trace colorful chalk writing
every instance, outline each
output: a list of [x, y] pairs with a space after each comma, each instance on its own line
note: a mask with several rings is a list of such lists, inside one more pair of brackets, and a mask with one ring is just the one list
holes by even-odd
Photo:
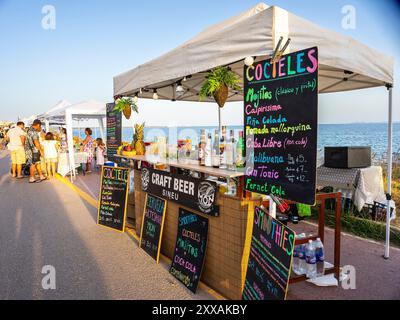
[[114, 111], [115, 103], [108, 103], [106, 106], [106, 112], [107, 134], [107, 154], [108, 160], [113, 161], [118, 161], [114, 156], [117, 152], [118, 147], [121, 145], [122, 133], [122, 116], [121, 112]]
[[124, 232], [126, 213], [129, 178], [129, 170], [125, 168], [102, 166], [102, 173], [100, 190], [98, 214], [98, 224]]
[[242, 298], [245, 300], [284, 300], [286, 296], [290, 274], [295, 238], [295, 233], [290, 229], [279, 221], [275, 219], [258, 207], [255, 207], [252, 237], [248, 264]]
[[154, 196], [150, 194], [146, 194], [146, 199], [143, 216], [141, 232], [140, 242], [140, 247], [158, 262], [159, 262], [160, 250], [161, 246], [162, 234], [165, 216], [167, 201], [161, 198]]
[[177, 237], [173, 259], [170, 269], [170, 273], [187, 287], [191, 291], [195, 294], [199, 282], [204, 262], [206, 250], [208, 234], [208, 219], [181, 208], [179, 209], [178, 228]]
[[244, 121], [246, 152], [245, 189], [252, 192], [264, 194], [273, 194], [281, 198], [311, 205], [315, 204], [317, 137], [318, 85], [318, 49], [314, 47], [283, 56], [273, 65], [270, 60], [260, 61], [251, 66], [244, 66]]

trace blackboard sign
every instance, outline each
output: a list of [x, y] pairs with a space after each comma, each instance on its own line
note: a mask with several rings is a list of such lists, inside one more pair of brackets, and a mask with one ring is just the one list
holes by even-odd
[[170, 273], [187, 287], [191, 291], [195, 293], [200, 279], [204, 261], [206, 250], [208, 234], [208, 219], [184, 209], [180, 207], [179, 211], [178, 230], [176, 244], [172, 263], [170, 269]]
[[106, 111], [107, 133], [107, 156], [109, 161], [116, 161], [114, 156], [117, 152], [118, 147], [122, 144], [122, 116], [121, 112], [113, 111], [116, 104], [112, 103], [108, 103], [106, 106]]
[[279, 221], [273, 218], [258, 207], [255, 207], [251, 246], [250, 253], [242, 297], [245, 300], [284, 300], [286, 297], [291, 268], [295, 237], [295, 233]]
[[129, 169], [123, 168], [103, 166], [102, 169], [98, 215], [98, 224], [104, 226], [124, 232], [125, 226], [126, 210], [130, 175], [129, 174]]
[[244, 119], [246, 150], [245, 190], [262, 194], [272, 194], [280, 198], [311, 205], [315, 204], [317, 142], [318, 82], [318, 49], [316, 47], [282, 56], [278, 62], [271, 64], [271, 60], [258, 61], [252, 66], [244, 66]]
[[180, 204], [190, 208], [212, 216], [219, 216], [219, 208], [216, 204], [217, 187], [216, 183], [208, 180], [198, 179], [186, 176], [148, 168], [142, 168], [141, 176], [142, 186], [142, 190], [146, 192]]
[[159, 263], [159, 259], [160, 251], [165, 215], [167, 201], [158, 197], [152, 196], [154, 195], [147, 194], [145, 204], [143, 217], [141, 231], [140, 243], [140, 247], [145, 251]]

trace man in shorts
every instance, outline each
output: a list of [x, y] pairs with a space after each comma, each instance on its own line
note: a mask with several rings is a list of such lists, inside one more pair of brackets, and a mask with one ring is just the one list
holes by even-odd
[[[28, 130], [27, 135], [25, 146], [25, 152], [27, 159], [31, 164], [30, 169], [30, 174], [29, 183], [41, 182], [46, 180], [42, 172], [41, 167], [41, 156], [43, 156], [43, 151], [39, 141], [39, 135], [41, 131], [41, 120], [36, 119]], [[36, 170], [39, 176], [39, 180], [36, 180], [35, 175]]]
[[25, 126], [23, 122], [17, 122], [16, 126], [8, 131], [6, 136], [6, 140], [8, 143], [7, 147], [10, 152], [12, 165], [12, 177], [20, 179], [23, 178], [22, 171], [22, 165], [24, 165], [26, 161], [24, 147], [26, 139], [26, 134], [24, 130], [24, 126]]

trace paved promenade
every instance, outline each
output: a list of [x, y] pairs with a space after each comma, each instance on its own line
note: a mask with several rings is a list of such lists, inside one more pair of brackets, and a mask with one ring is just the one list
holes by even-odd
[[[20, 181], [10, 179], [9, 171], [9, 159], [5, 152], [0, 152], [0, 299], [208, 299], [213, 298], [202, 290], [194, 296], [169, 274], [166, 265], [158, 265], [138, 247], [136, 243], [127, 233], [123, 234], [97, 226], [96, 221], [97, 214], [96, 209], [86, 203], [74, 192], [57, 180], [30, 185], [27, 179]], [[41, 272], [44, 265], [53, 265], [56, 270], [56, 290], [43, 290], [41, 283], [44, 276]]]

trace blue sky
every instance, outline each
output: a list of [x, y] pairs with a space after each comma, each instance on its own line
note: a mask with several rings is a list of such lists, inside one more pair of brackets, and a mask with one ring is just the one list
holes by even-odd
[[[163, 1], [93, 0], [48, 0], [44, 1], [0, 0], [0, 74], [1, 78], [0, 93], [0, 119], [15, 120], [18, 116], [23, 117], [44, 112], [62, 98], [74, 103], [89, 99], [107, 102], [113, 99], [112, 77], [172, 49], [210, 25], [245, 11], [259, 2], [247, 0], [190, 1], [176, 0]], [[350, 0], [313, 1], [284, 0], [265, 2], [270, 5], [277, 5], [322, 26], [350, 36], [395, 58], [396, 62], [395, 80], [399, 76], [400, 46], [399, 36], [400, 24], [400, 8], [396, 1]], [[321, 123], [378, 122], [387, 120], [387, 94], [384, 87], [347, 93], [321, 95], [319, 119]], [[165, 120], [173, 115], [177, 124], [212, 124], [210, 119], [216, 119], [216, 109], [214, 105], [145, 101], [140, 101], [141, 117], [150, 125], [167, 124]], [[352, 5], [356, 8], [357, 26], [355, 30], [344, 30], [341, 26], [342, 15], [341, 8], [345, 5]], [[42, 28], [42, 7], [48, 4], [56, 8], [56, 29], [49, 31]], [[223, 120], [230, 124], [240, 124], [242, 120], [241, 104], [232, 104], [223, 109]], [[400, 121], [399, 103], [400, 99], [399, 88], [395, 88], [395, 120]], [[154, 111], [161, 115], [155, 120]]]

